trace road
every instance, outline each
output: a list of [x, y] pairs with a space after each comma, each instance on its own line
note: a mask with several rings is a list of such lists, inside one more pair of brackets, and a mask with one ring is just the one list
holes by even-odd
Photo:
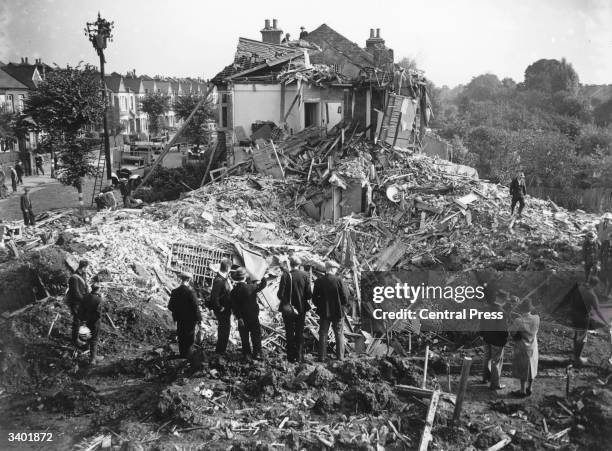
[[[35, 215], [39, 214], [46, 211], [61, 208], [79, 207], [78, 194], [75, 188], [66, 186], [54, 179], [50, 178], [50, 168], [48, 164], [45, 168], [46, 175], [23, 177], [24, 185], [19, 185], [16, 193], [12, 193], [12, 188], [10, 184], [10, 174], [8, 174], [8, 180], [7, 187], [9, 191], [9, 197], [6, 199], [0, 199], [0, 220], [7, 221], [21, 220], [23, 217], [20, 208], [20, 197], [24, 191], [24, 187], [30, 187], [30, 195]], [[94, 178], [88, 178], [84, 180], [83, 198], [85, 207], [90, 207], [93, 188]]]

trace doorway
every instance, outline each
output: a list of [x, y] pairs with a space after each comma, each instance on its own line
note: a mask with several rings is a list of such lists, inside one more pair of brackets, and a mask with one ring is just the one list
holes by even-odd
[[320, 125], [319, 104], [318, 102], [305, 102], [304, 107], [305, 105], [304, 112], [304, 121], [305, 127], [316, 126]]

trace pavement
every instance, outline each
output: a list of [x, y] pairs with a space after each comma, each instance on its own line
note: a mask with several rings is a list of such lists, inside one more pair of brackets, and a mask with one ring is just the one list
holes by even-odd
[[[23, 176], [23, 185], [18, 185], [17, 192], [12, 192], [12, 187], [10, 183], [10, 173], [8, 174], [7, 187], [9, 191], [9, 197], [5, 199], [0, 199], [0, 220], [5, 221], [14, 221], [23, 219], [20, 207], [20, 197], [23, 193], [25, 187], [29, 187], [33, 210], [35, 215], [51, 210], [69, 208], [78, 208], [79, 204], [77, 190], [73, 187], [62, 185], [58, 180], [50, 178], [50, 164], [44, 165], [45, 175]], [[90, 206], [92, 197], [94, 178], [86, 178], [84, 181], [83, 192], [83, 199], [85, 207]]]

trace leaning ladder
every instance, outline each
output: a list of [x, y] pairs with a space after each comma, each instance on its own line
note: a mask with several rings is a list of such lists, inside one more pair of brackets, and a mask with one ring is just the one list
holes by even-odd
[[91, 205], [93, 206], [95, 202], [96, 195], [100, 193], [102, 189], [104, 181], [105, 163], [105, 155], [103, 149], [101, 148], [99, 155], [96, 174], [94, 184], [92, 195]]

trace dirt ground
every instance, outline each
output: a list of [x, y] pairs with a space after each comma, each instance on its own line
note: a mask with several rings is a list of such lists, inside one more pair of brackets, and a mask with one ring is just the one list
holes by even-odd
[[[177, 358], [172, 325], [168, 312], [131, 290], [108, 290], [103, 315], [100, 352], [107, 357], [96, 367], [87, 366], [87, 355], [69, 345], [70, 315], [61, 301], [47, 300], [4, 322], [0, 371], [2, 430], [15, 432], [52, 431], [54, 442], [45, 444], [44, 449], [61, 449], [89, 445], [99, 435], [109, 435], [114, 449], [175, 449], [182, 446], [207, 449], [417, 449], [429, 401], [395, 389], [395, 384], [421, 386], [422, 364], [409, 358], [388, 357], [370, 358], [353, 356], [342, 363], [334, 360], [319, 365], [309, 353], [305, 364], [290, 364], [280, 355], [268, 353], [264, 362], [245, 362], [235, 348], [223, 359], [212, 354], [213, 344], [209, 339], [197, 347], [192, 361]], [[566, 371], [564, 367], [541, 367], [531, 398], [519, 401], [508, 396], [518, 386], [506, 370], [502, 382], [507, 388], [498, 392], [490, 391], [477, 374], [480, 350], [476, 347], [453, 353], [451, 363], [458, 363], [464, 354], [475, 359], [461, 422], [456, 429], [451, 424], [454, 403], [443, 399], [438, 406], [430, 449], [487, 449], [509, 433], [513, 440], [505, 449], [608, 449], [612, 379], [601, 361], [608, 351], [602, 334], [592, 334], [586, 352], [591, 362], [585, 369], [571, 371], [570, 399], [566, 398]], [[542, 349], [559, 357], [568, 357], [571, 346], [571, 330], [554, 324], [544, 324], [540, 338]], [[449, 390], [446, 373], [432, 356], [427, 387]], [[557, 440], [547, 438], [543, 418], [550, 434], [570, 428], [569, 432]], [[37, 449], [26, 444], [4, 443], [2, 449]], [[457, 390], [458, 374], [451, 374], [451, 393]], [[415, 342], [414, 354], [423, 356], [423, 349]], [[48, 337], [50, 323], [57, 318]]]

